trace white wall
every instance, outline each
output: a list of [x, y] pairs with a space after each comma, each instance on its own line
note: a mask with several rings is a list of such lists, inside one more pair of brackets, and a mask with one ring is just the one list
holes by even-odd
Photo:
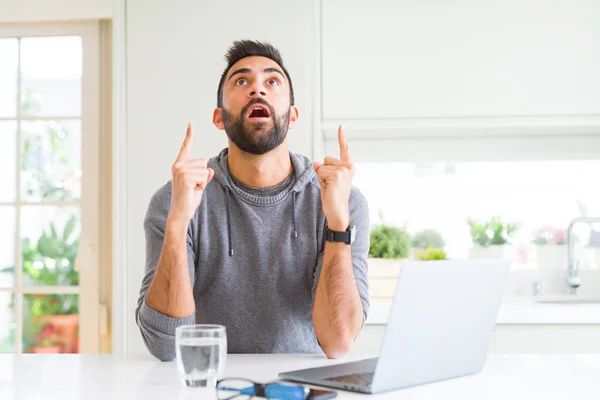
[[312, 1], [294, 2], [265, 0], [258, 3], [238, 0], [223, 2], [202, 2], [191, 0], [181, 0], [176, 2], [160, 1], [128, 0], [127, 5], [127, 178], [126, 190], [127, 264], [128, 297], [125, 302], [128, 315], [128, 350], [133, 353], [146, 351], [134, 321], [134, 309], [143, 273], [145, 247], [142, 222], [150, 196], [170, 178], [170, 168], [184, 138], [187, 122], [191, 121], [195, 128], [194, 157], [209, 157], [217, 154], [227, 143], [225, 134], [212, 126], [212, 115], [216, 102], [216, 89], [224, 64], [224, 53], [233, 40], [243, 38], [267, 40], [279, 48], [293, 81], [300, 118], [296, 128], [290, 132], [290, 145], [292, 150], [312, 156], [312, 113], [315, 61], [310, 50], [314, 36]]
[[79, 19], [91, 19], [112, 18], [115, 5], [119, 0], [10, 0], [0, 0], [0, 22], [23, 22], [68, 20]]

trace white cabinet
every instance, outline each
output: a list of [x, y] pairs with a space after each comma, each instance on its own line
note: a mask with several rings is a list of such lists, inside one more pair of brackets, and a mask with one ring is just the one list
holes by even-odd
[[599, 114], [600, 110], [600, 49], [598, 45], [600, 2], [589, 0], [574, 2], [570, 0], [514, 0], [475, 3], [469, 0], [446, 2], [370, 0], [324, 0], [322, 12], [322, 69], [323, 119], [379, 119], [394, 118], [531, 116]]

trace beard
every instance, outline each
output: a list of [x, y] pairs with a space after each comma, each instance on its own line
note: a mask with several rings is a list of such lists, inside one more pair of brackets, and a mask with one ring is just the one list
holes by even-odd
[[[279, 146], [285, 140], [287, 133], [290, 116], [290, 109], [283, 116], [278, 116], [273, 108], [264, 100], [258, 98], [249, 102], [241, 111], [239, 118], [230, 113], [223, 107], [222, 112], [222, 117], [226, 133], [229, 139], [239, 148], [244, 152], [256, 155], [261, 155], [269, 152]], [[256, 104], [261, 104], [268, 108], [270, 117], [272, 121], [272, 125], [270, 129], [268, 127], [270, 121], [259, 122], [249, 121], [245, 116], [250, 107]]]

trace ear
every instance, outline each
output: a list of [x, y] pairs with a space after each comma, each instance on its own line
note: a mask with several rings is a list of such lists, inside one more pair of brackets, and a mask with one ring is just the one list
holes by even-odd
[[293, 129], [295, 126], [299, 116], [298, 110], [296, 106], [291, 106], [290, 109], [290, 117], [288, 127], [288, 129]]
[[222, 109], [220, 108], [216, 108], [213, 113], [213, 123], [217, 129], [221, 130], [225, 130], [224, 124], [222, 118]]

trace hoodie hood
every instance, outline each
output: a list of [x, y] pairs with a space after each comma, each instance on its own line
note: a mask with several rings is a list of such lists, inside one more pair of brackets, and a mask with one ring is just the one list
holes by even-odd
[[214, 169], [214, 175], [213, 180], [222, 186], [226, 194], [227, 223], [228, 231], [229, 253], [230, 257], [234, 254], [231, 209], [231, 197], [234, 196], [238, 199], [252, 205], [259, 206], [269, 206], [284, 201], [291, 193], [292, 197], [292, 215], [289, 217], [293, 227], [292, 231], [295, 239], [298, 235], [296, 221], [296, 201], [297, 193], [301, 191], [312, 181], [317, 179], [312, 162], [306, 157], [302, 155], [290, 152], [290, 157], [294, 170], [294, 174], [295, 180], [294, 184], [273, 196], [261, 196], [245, 192], [240, 188], [234, 184], [228, 169], [228, 148], [225, 148], [216, 156], [210, 159], [208, 163], [208, 167]]

